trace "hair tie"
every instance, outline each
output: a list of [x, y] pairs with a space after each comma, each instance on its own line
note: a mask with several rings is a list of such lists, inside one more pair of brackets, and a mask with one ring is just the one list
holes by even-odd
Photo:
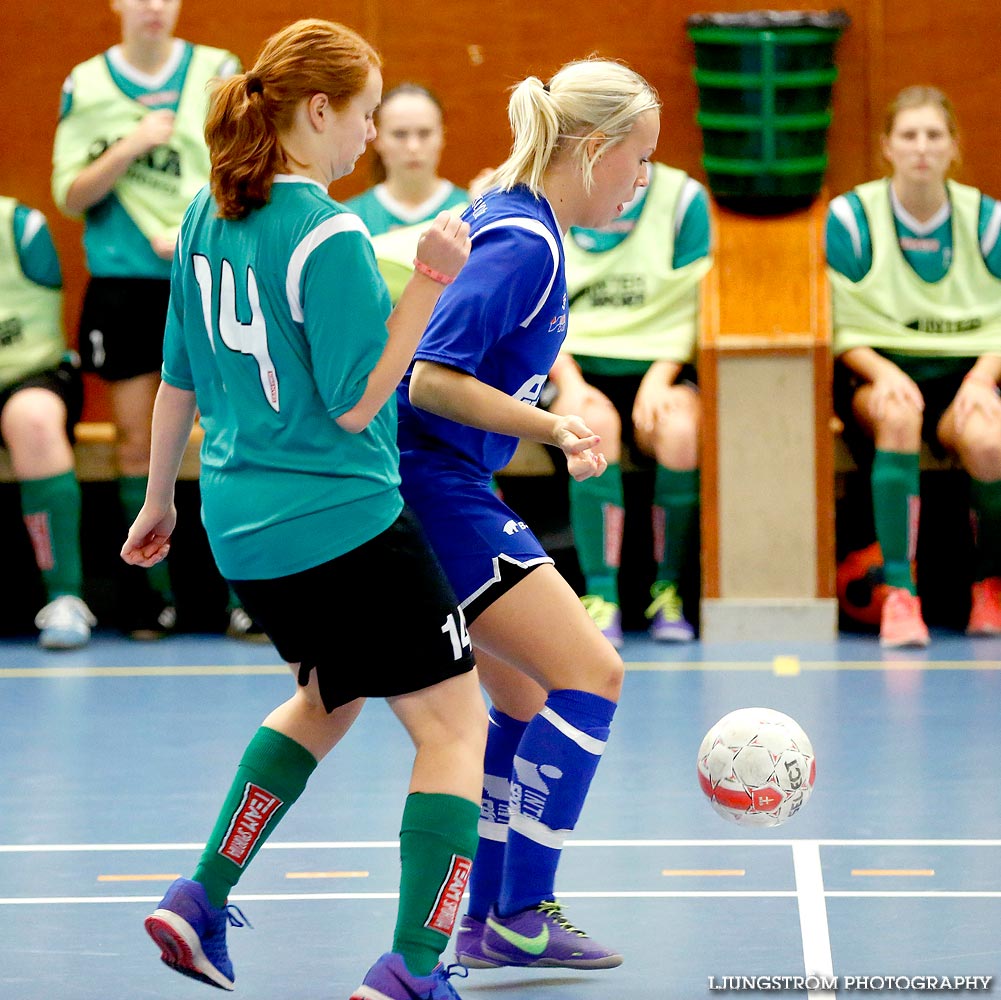
[[261, 78], [255, 74], [255, 75], [248, 76], [246, 83], [246, 91], [248, 96], [251, 96], [255, 94], [263, 94], [263, 82]]
[[543, 88], [542, 88], [547, 94], [551, 93], [549, 84], [548, 82], [543, 84]]

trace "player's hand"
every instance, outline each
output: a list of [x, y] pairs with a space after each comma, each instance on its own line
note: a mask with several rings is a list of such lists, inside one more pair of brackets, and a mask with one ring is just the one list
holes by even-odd
[[470, 253], [469, 225], [448, 211], [441, 211], [420, 238], [417, 249], [417, 259], [432, 269], [451, 278], [455, 277], [463, 267]]
[[175, 113], [167, 109], [161, 109], [148, 113], [139, 123], [135, 129], [127, 138], [134, 157], [142, 156], [154, 148], [169, 141], [173, 134], [175, 122]]
[[957, 434], [962, 433], [972, 415], [978, 411], [993, 424], [1001, 423], [1001, 397], [996, 386], [992, 386], [986, 378], [966, 378], [962, 383], [952, 403]]
[[160, 258], [170, 262], [173, 258], [177, 240], [177, 232], [169, 235], [162, 235], [154, 236], [150, 241], [151, 246], [155, 254]]
[[554, 429], [553, 442], [566, 454], [568, 471], [577, 482], [601, 475], [607, 468], [607, 461], [604, 455], [595, 450], [600, 443], [600, 438], [589, 429], [580, 417], [573, 415], [559, 416]]
[[877, 420], [882, 420], [887, 414], [887, 406], [894, 402], [913, 409], [920, 413], [924, 411], [924, 399], [916, 383], [900, 369], [894, 366], [880, 373], [871, 384], [872, 389], [871, 404], [873, 415]]
[[168, 554], [170, 547], [169, 540], [176, 523], [176, 509], [173, 504], [165, 511], [155, 511], [144, 506], [132, 526], [120, 555], [127, 564], [148, 568], [162, 561]]

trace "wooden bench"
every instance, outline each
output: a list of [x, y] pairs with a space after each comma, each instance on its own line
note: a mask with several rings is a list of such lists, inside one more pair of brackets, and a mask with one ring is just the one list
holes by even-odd
[[[116, 430], [111, 422], [85, 422], [77, 423], [75, 430], [76, 442], [74, 448], [77, 479], [81, 482], [97, 482], [112, 481], [117, 478], [115, 447]], [[182, 463], [179, 478], [185, 480], [197, 480], [199, 476], [199, 448], [204, 434], [197, 423], [192, 430]], [[0, 482], [16, 482], [12, 469], [8, 452], [0, 447]]]

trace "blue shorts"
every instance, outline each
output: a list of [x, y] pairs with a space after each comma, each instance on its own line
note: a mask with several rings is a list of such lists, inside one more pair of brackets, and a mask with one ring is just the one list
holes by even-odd
[[534, 568], [553, 562], [529, 527], [493, 491], [490, 480], [437, 466], [432, 470], [417, 456], [405, 453], [401, 458], [402, 495], [417, 516], [455, 592], [468, 624]]

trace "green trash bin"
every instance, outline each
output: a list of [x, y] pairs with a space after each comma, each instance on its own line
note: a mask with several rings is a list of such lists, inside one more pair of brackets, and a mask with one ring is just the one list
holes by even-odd
[[687, 30], [695, 45], [699, 110], [696, 118], [703, 132], [703, 162], [710, 189], [722, 205], [753, 214], [774, 214], [809, 205], [820, 191], [827, 166], [827, 131], [831, 121], [831, 93], [837, 74], [833, 50], [850, 17], [842, 10], [828, 11], [760, 11], [693, 15], [687, 19]]

